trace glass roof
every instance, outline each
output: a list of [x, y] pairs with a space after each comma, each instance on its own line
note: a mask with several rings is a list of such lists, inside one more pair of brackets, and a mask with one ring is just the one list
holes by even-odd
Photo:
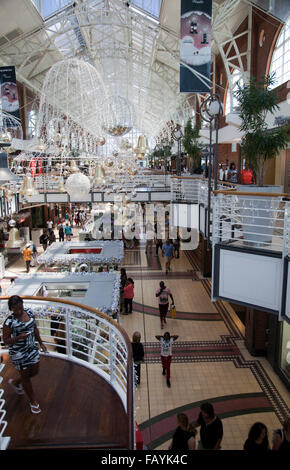
[[[60, 10], [73, 3], [73, 0], [32, 0], [39, 12], [43, 18], [47, 18], [56, 13]], [[150, 15], [155, 18], [159, 18], [162, 0], [131, 0], [129, 3], [134, 7], [142, 10]]]
[[73, 3], [72, 0], [32, 0], [39, 12], [43, 18], [46, 18], [57, 12], [62, 9], [68, 5]]
[[131, 0], [131, 4], [132, 4], [148, 13], [154, 17], [159, 18], [162, 0]]

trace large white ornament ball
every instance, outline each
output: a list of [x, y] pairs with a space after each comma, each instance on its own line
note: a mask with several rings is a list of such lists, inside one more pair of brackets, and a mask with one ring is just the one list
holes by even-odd
[[67, 180], [65, 184], [65, 188], [68, 194], [75, 199], [79, 197], [81, 197], [79, 198], [85, 197], [89, 194], [90, 190], [90, 186], [91, 186], [89, 178], [85, 175], [79, 172], [72, 174]]

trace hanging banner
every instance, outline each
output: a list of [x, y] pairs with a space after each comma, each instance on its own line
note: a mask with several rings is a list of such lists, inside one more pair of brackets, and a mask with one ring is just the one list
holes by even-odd
[[210, 87], [211, 79], [210, 75], [211, 71], [211, 43], [212, 21], [212, 0], [181, 0], [180, 46], [180, 92], [197, 92], [201, 93], [210, 92]]
[[18, 95], [17, 85], [16, 81], [15, 66], [8, 66], [6, 67], [0, 67], [0, 83], [1, 89], [0, 98], [1, 102], [2, 110], [14, 116], [15, 118], [20, 119], [20, 113]]

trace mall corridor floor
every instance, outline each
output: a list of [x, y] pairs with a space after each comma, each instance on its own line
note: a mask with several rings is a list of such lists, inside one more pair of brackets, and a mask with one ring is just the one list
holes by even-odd
[[[125, 250], [125, 255], [122, 265], [127, 271], [127, 276], [133, 278], [135, 285], [135, 294], [132, 314], [120, 316], [120, 323], [126, 330], [131, 341], [134, 332], [139, 330], [145, 350], [145, 361], [141, 368], [141, 383], [135, 394], [136, 419], [141, 431], [146, 448], [159, 450], [168, 449], [173, 432], [177, 426], [176, 414], [183, 412], [187, 414], [191, 422], [197, 419], [200, 403], [211, 402], [217, 415], [222, 419], [224, 432], [222, 443], [222, 450], [242, 450], [250, 428], [257, 421], [264, 423], [268, 429], [270, 443], [273, 430], [279, 428], [284, 417], [289, 416], [289, 393], [265, 358], [252, 357], [244, 346], [244, 326], [229, 305], [224, 302], [211, 302], [211, 284], [209, 279], [203, 279], [189, 251], [182, 251], [179, 259], [174, 259], [170, 273], [165, 275], [165, 262], [162, 256], [155, 256], [154, 246], [151, 252], [145, 253], [145, 247], [142, 243], [140, 247]], [[177, 313], [175, 320], [168, 314], [165, 329], [161, 330], [159, 317], [158, 304], [155, 293], [162, 279], [171, 290], [174, 297]], [[179, 339], [174, 343], [171, 370], [171, 388], [167, 387], [160, 360], [160, 343], [154, 336], [163, 335], [166, 330]], [[10, 279], [25, 273], [25, 267], [21, 255], [7, 269], [5, 279], [1, 282], [4, 292], [10, 283]], [[41, 266], [31, 268], [32, 272], [41, 269]]]

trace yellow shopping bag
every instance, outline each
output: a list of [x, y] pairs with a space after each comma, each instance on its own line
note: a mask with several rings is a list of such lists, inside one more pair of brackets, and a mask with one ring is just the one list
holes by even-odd
[[174, 320], [176, 317], [176, 308], [173, 304], [171, 307], [171, 316]]

